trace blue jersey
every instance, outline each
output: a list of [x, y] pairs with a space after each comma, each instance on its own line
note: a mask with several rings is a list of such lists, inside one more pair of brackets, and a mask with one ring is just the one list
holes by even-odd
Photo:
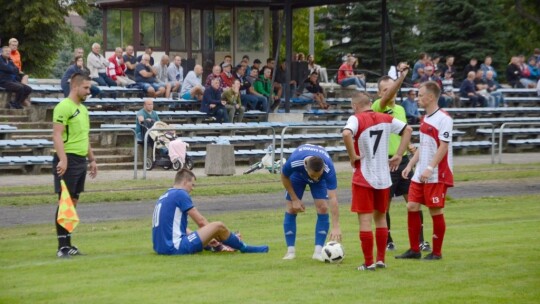
[[305, 180], [310, 184], [314, 184], [315, 182], [309, 178], [304, 162], [305, 158], [312, 156], [317, 156], [322, 158], [325, 164], [324, 167], [324, 171], [319, 181], [325, 181], [328, 190], [335, 190], [337, 187], [337, 181], [336, 174], [332, 160], [324, 148], [320, 146], [307, 144], [298, 147], [291, 155], [286, 162], [282, 169], [282, 174], [289, 178], [294, 174]]
[[154, 251], [160, 254], [171, 254], [178, 251], [182, 239], [186, 234], [188, 216], [187, 212], [194, 207], [190, 196], [186, 190], [171, 188], [165, 194], [160, 197], [156, 203], [153, 215], [152, 231], [153, 247]]

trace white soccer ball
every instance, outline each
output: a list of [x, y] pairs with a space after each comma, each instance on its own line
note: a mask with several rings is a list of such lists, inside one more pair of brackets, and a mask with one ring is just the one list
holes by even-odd
[[329, 241], [322, 249], [322, 253], [323, 261], [327, 263], [340, 263], [344, 258], [344, 250], [343, 246], [339, 243], [334, 241]]

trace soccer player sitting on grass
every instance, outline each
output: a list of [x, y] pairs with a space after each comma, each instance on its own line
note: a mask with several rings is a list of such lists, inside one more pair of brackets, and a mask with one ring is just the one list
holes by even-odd
[[[205, 246], [221, 242], [225, 245], [238, 250], [243, 253], [265, 253], [269, 251], [269, 246], [250, 246], [241, 241], [239, 237], [233, 233], [221, 222], [210, 222], [203, 216], [199, 212], [194, 206], [191, 199], [190, 194], [194, 187], [196, 178], [192, 172], [186, 169], [182, 169], [176, 175], [173, 187], [160, 197], [155, 206], [152, 223], [152, 232], [153, 248], [156, 253], [166, 255], [174, 255], [193, 254], [202, 251]], [[198, 225], [199, 229], [193, 232], [188, 229], [188, 215]]]
[[283, 259], [288, 260], [295, 259], [296, 221], [297, 213], [305, 211], [305, 207], [302, 201], [302, 199], [306, 186], [309, 185], [317, 212], [317, 221], [315, 227], [315, 248], [312, 258], [318, 260], [322, 260], [322, 248], [327, 237], [330, 224], [329, 221], [328, 208], [330, 208], [332, 215], [332, 228], [330, 240], [340, 242], [342, 236], [339, 224], [339, 212], [337, 196], [337, 181], [336, 174], [332, 160], [325, 149], [320, 146], [305, 144], [297, 148], [291, 155], [283, 167], [281, 175], [281, 180], [286, 190], [286, 210], [283, 224], [286, 243], [287, 245], [287, 252]]
[[[342, 134], [351, 164], [354, 169], [352, 184], [352, 196], [351, 211], [357, 213], [360, 228], [359, 236], [364, 257], [364, 264], [357, 268], [362, 271], [366, 270], [374, 271], [378, 268], [386, 268], [385, 259], [388, 231], [385, 215], [388, 207], [390, 190], [392, 183], [390, 171], [396, 171], [401, 163], [402, 156], [410, 140], [412, 129], [404, 122], [387, 114], [377, 113], [371, 110], [370, 96], [363, 92], [359, 92], [352, 98], [351, 105], [355, 114], [349, 118]], [[389, 142], [391, 133], [400, 135], [399, 144], [395, 154], [388, 160]], [[373, 252], [373, 243], [372, 222], [374, 218], [376, 227], [375, 236], [377, 252], [376, 263], [374, 263]]]

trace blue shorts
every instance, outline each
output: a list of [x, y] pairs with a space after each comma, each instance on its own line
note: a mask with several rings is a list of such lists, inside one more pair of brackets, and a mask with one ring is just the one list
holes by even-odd
[[183, 237], [182, 237], [180, 245], [178, 250], [172, 253], [175, 254], [180, 255], [189, 254], [194, 254], [202, 251], [203, 250], [203, 246], [202, 241], [199, 236], [197, 232], [193, 232]]
[[[306, 187], [309, 183], [310, 190], [314, 200], [321, 199], [328, 199], [328, 195], [327, 188], [325, 180], [321, 180], [315, 183], [310, 182], [308, 179], [297, 173], [293, 173], [290, 177], [291, 184], [295, 192], [299, 199], [302, 199]], [[291, 197], [287, 191], [285, 196], [286, 200], [291, 201]]]
[[190, 91], [189, 91], [185, 93], [181, 96], [181, 99], [187, 100], [191, 100], [194, 99], [191, 95]]
[[141, 82], [137, 83], [142, 89], [143, 91], [147, 91], [149, 87], [153, 87], [154, 90], [157, 91], [162, 87], [165, 87], [165, 85], [158, 83], [150, 83]]

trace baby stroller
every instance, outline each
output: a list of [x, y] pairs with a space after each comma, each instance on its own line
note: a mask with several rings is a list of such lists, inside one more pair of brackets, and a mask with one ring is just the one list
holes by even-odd
[[280, 160], [272, 161], [272, 155], [273, 147], [274, 146], [270, 145], [265, 149], [266, 153], [265, 156], [258, 162], [250, 166], [243, 174], [249, 174], [257, 170], [265, 168], [271, 173], [273, 168], [275, 174], [280, 173], [281, 164], [285, 164], [286, 160], [287, 159], [283, 158], [280, 163]]
[[146, 158], [145, 165], [146, 170], [151, 170], [156, 166], [160, 166], [167, 170], [171, 169], [178, 170], [182, 168], [186, 168], [192, 170], [194, 165], [193, 161], [189, 155], [187, 155], [187, 148], [190, 146], [177, 137], [174, 131], [164, 130], [162, 131], [158, 129], [171, 129], [166, 123], [159, 121], [154, 124], [154, 126], [149, 135], [153, 142], [151, 155]]

